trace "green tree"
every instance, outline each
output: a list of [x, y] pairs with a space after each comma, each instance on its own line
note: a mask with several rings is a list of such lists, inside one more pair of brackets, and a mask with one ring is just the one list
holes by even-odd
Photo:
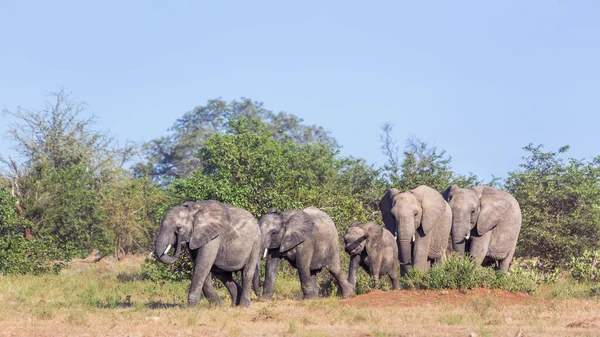
[[115, 256], [118, 260], [126, 254], [139, 253], [147, 253], [151, 251], [158, 231], [159, 212], [162, 205], [167, 202], [167, 197], [163, 190], [148, 178], [132, 178], [128, 171], [123, 171], [120, 176], [114, 179], [108, 184], [104, 185], [100, 192], [102, 210], [104, 214], [102, 227], [106, 234], [108, 242], [113, 243], [112, 248]]
[[109, 135], [93, 130], [94, 117], [84, 117], [85, 104], [71, 98], [70, 94], [60, 91], [54, 95], [55, 101], [46, 103], [45, 109], [36, 111], [19, 108], [13, 111], [4, 111], [16, 118], [16, 122], [9, 128], [9, 134], [22, 160], [20, 165], [11, 158], [1, 158], [9, 169], [6, 176], [10, 182], [10, 187], [16, 196], [17, 228], [27, 240], [38, 238], [48, 241], [52, 240], [52, 244], [68, 254], [85, 255], [95, 248], [106, 253], [112, 249], [113, 228], [106, 221], [111, 218], [102, 207], [102, 200], [108, 196], [104, 192], [113, 190], [107, 187], [122, 176], [124, 171], [122, 167], [134, 152], [134, 148], [128, 144], [121, 148]]
[[203, 164], [202, 159], [195, 154], [203, 145], [206, 139], [216, 134], [224, 134], [229, 132], [231, 120], [238, 118], [256, 119], [262, 122], [260, 127], [267, 128], [275, 139], [281, 141], [292, 141], [304, 144], [322, 143], [337, 149], [337, 142], [321, 127], [305, 125], [300, 118], [283, 112], [275, 113], [263, 107], [263, 103], [243, 98], [239, 101], [235, 100], [228, 103], [221, 99], [213, 99], [208, 101], [206, 105], [197, 107], [180, 117], [169, 130], [171, 134], [151, 141], [144, 145], [144, 151], [147, 159], [145, 163], [139, 163], [134, 167], [137, 175], [147, 175], [164, 185], [176, 178], [185, 178], [194, 170], [201, 168]]
[[506, 182], [506, 190], [515, 196], [521, 207], [523, 218], [523, 222], [516, 253], [520, 256], [539, 257], [550, 267], [566, 267], [572, 258], [581, 256], [585, 250], [596, 250], [600, 248], [600, 156], [588, 161], [570, 158], [566, 161], [562, 156], [569, 150], [568, 146], [560, 147], [557, 152], [544, 152], [541, 145], [535, 146], [530, 144], [523, 149], [529, 154], [523, 158], [524, 162], [520, 165], [521, 169], [511, 172]]

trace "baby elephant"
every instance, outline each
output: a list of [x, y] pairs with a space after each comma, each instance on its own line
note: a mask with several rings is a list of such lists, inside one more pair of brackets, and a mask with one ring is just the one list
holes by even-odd
[[345, 250], [351, 257], [349, 271], [349, 282], [354, 288], [356, 285], [356, 277], [359, 265], [369, 273], [378, 287], [379, 283], [379, 277], [382, 275], [388, 275], [391, 280], [393, 290], [399, 289], [398, 278], [398, 249], [394, 236], [386, 229], [374, 222], [368, 222], [360, 225], [358, 221], [354, 221], [347, 230], [344, 236]]

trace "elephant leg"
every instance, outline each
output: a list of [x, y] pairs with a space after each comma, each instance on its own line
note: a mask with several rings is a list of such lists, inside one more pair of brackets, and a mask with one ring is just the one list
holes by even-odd
[[313, 284], [311, 274], [310, 266], [310, 262], [312, 258], [312, 253], [307, 252], [307, 254], [301, 255], [301, 258], [296, 260], [296, 264], [299, 277], [300, 278], [301, 288], [303, 295], [303, 299], [311, 299], [317, 297], [318, 292], [313, 288]]
[[311, 298], [317, 298], [318, 296], [318, 291], [317, 272], [319, 271], [315, 270], [311, 270], [310, 273], [310, 284], [312, 289], [312, 293]]
[[220, 244], [220, 239], [216, 238], [202, 247], [198, 249], [195, 261], [194, 268], [188, 295], [188, 305], [193, 306], [197, 305], [200, 299], [200, 291], [203, 287], [204, 283], [210, 273], [211, 268], [214, 263]]
[[218, 306], [222, 306], [222, 301], [214, 289], [212, 281], [211, 273], [209, 273], [206, 278], [203, 285], [202, 290], [202, 291], [204, 295], [207, 299], [210, 302]]
[[240, 306], [246, 307], [250, 306], [250, 297], [253, 283], [255, 283], [255, 274], [257, 273], [257, 269], [258, 251], [259, 247], [257, 247], [255, 256], [251, 256], [250, 262], [243, 268], [242, 273], [242, 290], [239, 302]]
[[261, 297], [262, 296], [260, 286], [260, 266], [261, 265], [257, 264], [255, 272], [253, 279], [253, 288], [255, 293], [257, 297]]
[[417, 235], [414, 243], [413, 254], [413, 267], [421, 271], [426, 271], [429, 267], [428, 258], [429, 256], [430, 246], [432, 235], [425, 235], [423, 236]]
[[380, 281], [379, 283], [380, 271], [381, 273], [382, 255], [380, 254], [375, 255], [377, 256], [371, 256], [371, 259], [369, 269], [369, 273], [371, 277], [374, 284], [374, 289], [379, 289]]
[[482, 265], [483, 262], [488, 252], [489, 247], [491, 240], [491, 236], [493, 231], [489, 231], [482, 236], [471, 236], [470, 254], [473, 258], [477, 265]]
[[396, 271], [395, 273], [393, 272], [389, 274], [390, 280], [392, 284], [392, 289], [394, 290], [398, 290], [399, 288], [398, 272]]
[[269, 253], [267, 256], [265, 272], [265, 279], [263, 287], [263, 292], [262, 297], [266, 299], [271, 299], [274, 293], [274, 288], [278, 270], [281, 259], [280, 257], [273, 256], [274, 253]]
[[329, 265], [327, 267], [332, 276], [335, 278], [342, 291], [342, 297], [349, 297], [354, 295], [354, 288], [348, 281], [342, 271], [339, 255], [335, 254], [331, 260]]
[[500, 262], [500, 270], [505, 273], [508, 273], [511, 261], [512, 261], [515, 251], [516, 247], [513, 247], [512, 249], [507, 256], [507, 257]]
[[351, 256], [350, 262], [349, 269], [348, 281], [353, 288], [356, 288], [356, 280], [358, 269], [360, 265], [361, 256], [359, 255], [353, 255], [355, 256]]
[[238, 305], [240, 301], [241, 288], [233, 279], [231, 272], [224, 272], [220, 273], [215, 273], [215, 277], [221, 281], [225, 286], [229, 292], [231, 296], [232, 302], [232, 306]]

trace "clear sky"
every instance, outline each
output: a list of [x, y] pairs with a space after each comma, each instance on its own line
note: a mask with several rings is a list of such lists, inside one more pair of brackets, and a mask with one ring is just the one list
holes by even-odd
[[[573, 146], [569, 156], [590, 158], [600, 154], [600, 1], [182, 1], [0, 1], [0, 107], [12, 109], [19, 105], [34, 109], [42, 107], [48, 93], [64, 86], [89, 105], [89, 111], [99, 118], [97, 129], [108, 130], [120, 140], [147, 141], [165, 134], [177, 117], [212, 98], [235, 99], [243, 96], [264, 102], [267, 108], [296, 114], [308, 123], [322, 125], [340, 141], [343, 154], [367, 159], [371, 163], [382, 164], [385, 160], [379, 149], [379, 127], [384, 120], [395, 124], [394, 136], [401, 141], [413, 134], [451, 154], [454, 169], [461, 173], [473, 172], [486, 179], [491, 175], [504, 176], [521, 162], [522, 147], [533, 141], [553, 150], [564, 144]], [[1, 137], [0, 154], [8, 154], [7, 138]], [[1, 116], [0, 130], [4, 135], [9, 118]]]

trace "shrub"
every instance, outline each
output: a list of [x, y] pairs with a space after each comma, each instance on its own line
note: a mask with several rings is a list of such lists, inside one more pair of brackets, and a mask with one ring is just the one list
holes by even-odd
[[51, 237], [43, 238], [34, 238], [28, 241], [22, 235], [16, 234], [9, 234], [0, 237], [0, 274], [40, 274], [49, 272], [56, 273], [67, 266], [66, 262], [69, 258], [69, 254], [62, 250], [56, 248], [56, 243]]
[[581, 257], [573, 258], [570, 264], [571, 270], [571, 276], [576, 280], [582, 282], [595, 282], [600, 281], [600, 250], [590, 251], [592, 250], [586, 250]]
[[446, 289], [456, 289], [463, 290], [472, 289], [476, 287], [481, 287], [501, 289], [516, 292], [525, 292], [530, 293], [534, 292], [539, 284], [547, 280], [544, 276], [536, 272], [520, 268], [515, 269], [508, 274], [489, 268], [476, 265], [470, 258], [461, 256], [454, 254], [450, 254], [446, 259], [433, 265], [428, 271], [424, 273], [414, 269], [410, 269], [406, 275], [400, 279], [400, 284], [402, 288], [409, 289], [431, 289], [435, 290]]
[[193, 267], [189, 254], [186, 249], [182, 249], [182, 257], [178, 259], [175, 263], [167, 265], [154, 258], [146, 258], [141, 267], [140, 277], [145, 280], [150, 280], [155, 282], [160, 281], [179, 281], [191, 279]]

